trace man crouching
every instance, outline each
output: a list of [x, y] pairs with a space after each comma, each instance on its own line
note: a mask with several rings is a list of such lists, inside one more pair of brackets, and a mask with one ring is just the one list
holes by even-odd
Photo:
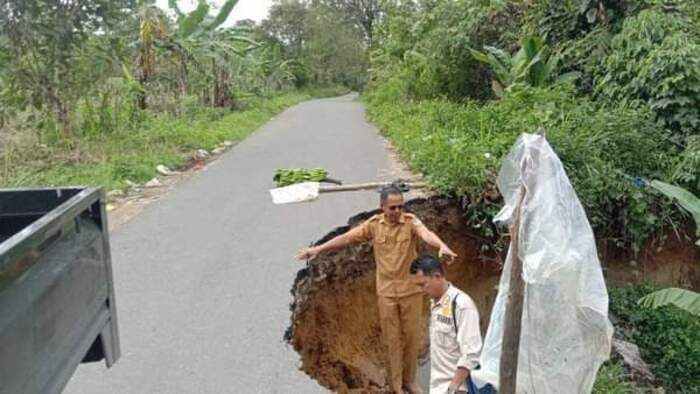
[[431, 297], [430, 330], [430, 358], [431, 362], [430, 383], [430, 393], [434, 394], [455, 393], [469, 393], [470, 378], [470, 371], [479, 367], [479, 356], [482, 345], [482, 341], [479, 325], [479, 317], [477, 309], [472, 299], [465, 293], [449, 283], [446, 279], [442, 263], [432, 256], [423, 256], [415, 260], [411, 265], [411, 273], [416, 274], [416, 278], [424, 293]]

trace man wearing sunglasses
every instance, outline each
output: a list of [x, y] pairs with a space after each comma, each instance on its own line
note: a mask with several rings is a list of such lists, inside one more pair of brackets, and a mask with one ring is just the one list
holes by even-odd
[[420, 326], [422, 314], [423, 297], [421, 287], [414, 281], [410, 279], [410, 265], [418, 256], [419, 239], [439, 250], [439, 257], [449, 257], [448, 264], [457, 256], [437, 235], [428, 229], [415, 215], [403, 212], [404, 200], [401, 190], [394, 186], [388, 186], [380, 191], [380, 214], [376, 215], [342, 235], [336, 237], [321, 245], [303, 249], [296, 255], [299, 260], [312, 259], [321, 253], [340, 249], [353, 243], [372, 242], [377, 275], [376, 280], [381, 331], [383, 339], [388, 351], [391, 389], [398, 394], [402, 394], [405, 390], [410, 393], [422, 393], [416, 378], [418, 356], [420, 349]]

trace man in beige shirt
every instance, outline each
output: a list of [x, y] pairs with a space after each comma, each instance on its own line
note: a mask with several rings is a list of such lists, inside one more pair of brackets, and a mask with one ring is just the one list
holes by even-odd
[[403, 212], [404, 200], [400, 189], [390, 186], [380, 192], [380, 206], [382, 213], [374, 216], [351, 230], [321, 245], [301, 250], [296, 257], [301, 260], [315, 258], [319, 253], [340, 249], [353, 243], [372, 242], [376, 269], [376, 281], [380, 322], [383, 340], [388, 350], [391, 389], [398, 394], [402, 394], [406, 390], [410, 393], [422, 393], [416, 380], [417, 362], [420, 349], [420, 327], [423, 299], [420, 288], [410, 277], [410, 266], [418, 254], [419, 239], [439, 250], [439, 255], [453, 258], [457, 255], [435, 234], [426, 228], [416, 216]]
[[430, 338], [431, 359], [430, 388], [430, 394], [468, 393], [467, 381], [470, 377], [470, 371], [479, 367], [479, 357], [482, 345], [482, 341], [479, 325], [479, 315], [473, 300], [465, 293], [450, 284], [444, 277], [444, 270], [440, 262], [432, 256], [424, 256], [412, 263], [411, 271], [416, 274], [424, 292], [431, 297]]

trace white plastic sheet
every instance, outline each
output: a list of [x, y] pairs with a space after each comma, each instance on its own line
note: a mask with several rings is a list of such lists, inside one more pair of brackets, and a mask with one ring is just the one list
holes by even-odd
[[[590, 393], [599, 367], [609, 356], [613, 329], [608, 319], [608, 297], [592, 231], [584, 211], [559, 159], [543, 136], [531, 134], [522, 134], [503, 163], [498, 179], [498, 186], [505, 200], [505, 206], [494, 220], [498, 223], [511, 224], [517, 214], [516, 206], [523, 186], [525, 190], [521, 213], [521, 225], [519, 229], [519, 256], [523, 264], [523, 276], [525, 286], [517, 384], [517, 393]], [[509, 274], [513, 256], [509, 250], [481, 356], [481, 370], [473, 372], [476, 379], [498, 385], [500, 360], [506, 298], [509, 287]]]
[[319, 197], [320, 183], [318, 182], [305, 182], [279, 188], [271, 189], [269, 190], [274, 204], [281, 204], [305, 202], [314, 200]]

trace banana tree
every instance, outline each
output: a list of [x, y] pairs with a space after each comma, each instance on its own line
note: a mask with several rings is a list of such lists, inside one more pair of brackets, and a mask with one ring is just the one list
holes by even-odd
[[260, 44], [245, 36], [240, 34], [243, 30], [239, 28], [229, 28], [209, 33], [210, 39], [206, 41], [206, 45], [201, 50], [202, 56], [206, 58], [211, 65], [211, 77], [213, 78], [210, 99], [208, 100], [214, 107], [230, 107], [234, 105], [233, 98], [233, 77], [239, 78], [240, 74], [237, 70], [237, 66], [245, 63], [246, 56], [251, 52], [259, 48]]
[[233, 9], [239, 0], [227, 0], [219, 10], [216, 16], [212, 18], [209, 15], [211, 8], [210, 4], [205, 0], [199, 0], [196, 8], [189, 13], [183, 13], [179, 8], [176, 0], [169, 0], [168, 5], [175, 13], [177, 20], [176, 20], [178, 27], [175, 33], [176, 37], [181, 39], [215, 30], [225, 22], [231, 13]]
[[219, 29], [231, 13], [238, 0], [227, 0], [219, 10], [218, 14], [213, 17], [209, 15], [210, 6], [207, 1], [199, 0], [198, 5], [192, 12], [185, 14], [179, 9], [175, 0], [170, 0], [169, 5], [177, 17], [177, 30], [174, 35], [173, 40], [180, 49], [181, 74], [180, 81], [187, 81], [187, 62], [194, 62], [200, 70], [208, 69], [204, 74], [211, 88], [203, 96], [204, 101], [218, 107], [232, 106], [231, 86], [231, 67], [248, 53], [261, 46], [248, 36], [249, 32], [246, 28], [234, 27]]
[[138, 107], [143, 110], [147, 108], [146, 85], [152, 77], [155, 71], [156, 59], [156, 43], [167, 39], [168, 33], [167, 18], [160, 8], [151, 4], [143, 6], [139, 10], [139, 36], [137, 61], [138, 69], [138, 80], [141, 86], [140, 92], [138, 95]]
[[[700, 294], [688, 290], [677, 288], [669, 288], [656, 291], [640, 299], [638, 302], [641, 305], [652, 308], [656, 308], [668, 305], [673, 305], [694, 315], [700, 316]], [[679, 187], [656, 180], [648, 182], [649, 185], [669, 198], [673, 199], [693, 216], [696, 226], [696, 235], [698, 238], [696, 245], [700, 246], [700, 199], [689, 191]]]
[[642, 298], [638, 302], [639, 304], [650, 308], [656, 308], [668, 305], [673, 305], [690, 313], [697, 316], [700, 316], [700, 294], [692, 291], [678, 288], [668, 288], [662, 290], [656, 291]]
[[650, 181], [649, 185], [669, 198], [676, 201], [680, 206], [691, 214], [696, 224], [696, 236], [698, 239], [695, 244], [700, 247], [700, 199], [691, 192], [680, 187], [676, 186], [656, 180]]
[[544, 86], [550, 83], [561, 83], [578, 78], [579, 73], [571, 72], [560, 75], [556, 75], [559, 58], [550, 54], [549, 49], [540, 37], [532, 36], [522, 39], [519, 51], [513, 56], [506, 51], [492, 46], [484, 46], [484, 52], [470, 49], [472, 56], [477, 60], [490, 66], [494, 74], [492, 82], [492, 88], [498, 97], [502, 97], [505, 92], [517, 85]]

